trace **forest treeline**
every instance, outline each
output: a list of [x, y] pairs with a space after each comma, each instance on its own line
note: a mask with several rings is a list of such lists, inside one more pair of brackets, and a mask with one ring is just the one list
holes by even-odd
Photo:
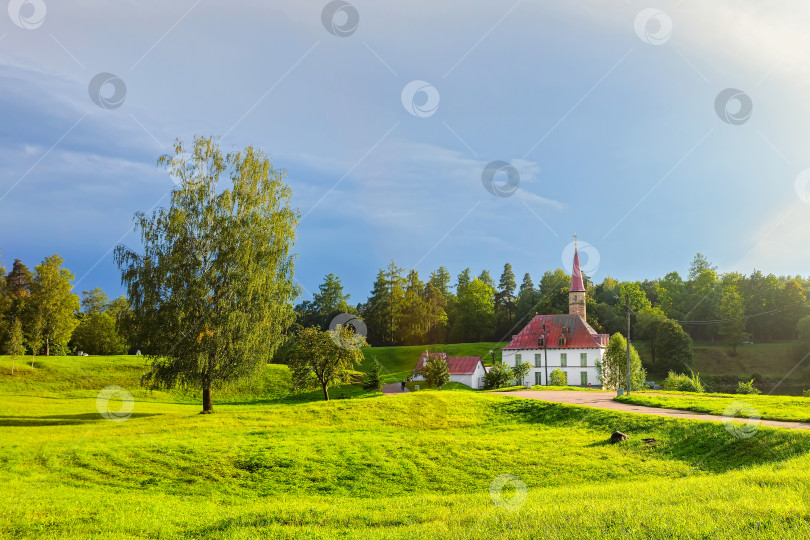
[[[505, 264], [497, 282], [487, 269], [475, 276], [468, 267], [454, 278], [444, 266], [432, 272], [424, 281], [415, 269], [406, 270], [392, 262], [378, 272], [366, 302], [352, 303], [337, 274], [327, 274], [312, 298], [295, 305], [296, 320], [291, 333], [310, 326], [326, 330], [336, 315], [347, 312], [362, 318], [368, 330], [367, 341], [373, 346], [494, 341], [508, 341], [536, 314], [567, 313], [570, 275], [560, 268], [544, 272], [536, 286], [528, 272], [518, 284], [510, 263]], [[620, 281], [608, 276], [597, 284], [585, 275], [588, 323], [600, 333], [626, 333], [625, 298], [630, 298], [632, 338], [650, 340], [655, 355], [656, 337], [667, 343], [681, 341], [684, 331], [693, 340], [727, 343], [734, 348], [745, 341], [796, 340], [798, 320], [810, 313], [808, 298], [810, 279], [799, 276], [777, 276], [756, 270], [749, 275], [733, 272], [721, 274], [701, 253], [696, 255], [685, 278], [673, 271], [656, 280]], [[15, 331], [29, 354], [65, 354], [82, 351], [92, 354], [119, 354], [139, 347], [129, 326], [129, 302], [123, 296], [111, 300], [98, 288], [83, 292], [81, 297], [72, 292], [74, 276], [55, 254], [30, 270], [18, 259], [8, 273], [0, 266], [5, 279], [0, 280], [0, 345], [3, 351]]]
[[[297, 304], [298, 325], [326, 328], [337, 313], [350, 312], [362, 318], [368, 330], [367, 339], [371, 345], [406, 345], [486, 341], [507, 341], [535, 315], [567, 313], [570, 275], [561, 269], [545, 271], [536, 286], [531, 275], [526, 273], [518, 286], [511, 264], [506, 263], [497, 282], [487, 269], [475, 277], [468, 267], [454, 279], [445, 267], [439, 267], [424, 280], [415, 269], [406, 270], [391, 262], [386, 268], [380, 269], [367, 300], [353, 305], [338, 276], [329, 273], [311, 299]], [[733, 272], [720, 274], [704, 255], [697, 253], [685, 278], [673, 271], [661, 278], [638, 281], [619, 281], [609, 276], [597, 284], [585, 275], [588, 323], [600, 333], [626, 333], [625, 299], [629, 297], [633, 338], [653, 339], [664, 323], [677, 323], [693, 340], [723, 342], [733, 347], [748, 340], [763, 341], [795, 339], [797, 321], [810, 312], [807, 300], [810, 280], [799, 276], [777, 276], [756, 270], [749, 275]]]

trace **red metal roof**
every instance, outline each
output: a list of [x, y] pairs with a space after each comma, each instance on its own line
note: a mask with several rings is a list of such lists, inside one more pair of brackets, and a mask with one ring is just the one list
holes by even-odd
[[572, 292], [585, 292], [586, 290], [583, 283], [582, 273], [581, 271], [578, 254], [578, 251], [575, 246], [575, 252], [574, 256], [571, 283], [569, 291]]
[[[481, 361], [480, 357], [469, 356], [463, 357], [450, 357], [445, 353], [428, 353], [434, 355], [441, 355], [445, 360], [448, 366], [448, 370], [451, 375], [458, 375], [473, 374]], [[417, 370], [423, 369], [425, 363], [426, 353], [422, 353], [415, 368]]]
[[[543, 334], [543, 322], [551, 323], [546, 335], [546, 346], [550, 349], [589, 348], [602, 348], [606, 346], [609, 338], [608, 334], [599, 334], [578, 315], [554, 314], [556, 315], [536, 315], [521, 332], [513, 337], [511, 341], [504, 349], [540, 349], [544, 348], [538, 345], [538, 340]], [[560, 345], [560, 338], [563, 334], [566, 338], [564, 345]], [[564, 335], [564, 328], [568, 329]]]

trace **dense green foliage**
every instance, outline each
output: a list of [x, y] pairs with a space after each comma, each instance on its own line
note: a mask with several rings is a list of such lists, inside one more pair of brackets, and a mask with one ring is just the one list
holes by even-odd
[[559, 368], [552, 371], [549, 376], [549, 385], [557, 387], [567, 386], [567, 374]]
[[680, 374], [670, 371], [666, 379], [661, 384], [664, 390], [671, 391], [680, 391], [701, 393], [705, 391], [698, 374], [694, 373], [690, 375]]
[[498, 389], [508, 387], [514, 381], [514, 373], [510, 367], [502, 363], [498, 363], [490, 368], [482, 379], [484, 390]]
[[74, 331], [71, 340], [76, 350], [95, 355], [113, 355], [125, 353], [127, 348], [126, 344], [116, 328], [116, 321], [110, 314], [103, 312], [94, 312], [85, 315], [81, 318], [78, 325]]
[[[0, 358], [0, 456], [0, 495], [9, 502], [0, 521], [0, 537], [74, 538], [139, 537], [164, 538], [556, 538], [803, 538], [810, 534], [806, 488], [810, 481], [810, 433], [762, 428], [750, 439], [734, 438], [722, 425], [567, 406], [475, 392], [421, 392], [389, 397], [311, 402], [294, 401], [265, 387], [267, 399], [234, 396], [233, 404], [220, 404], [217, 416], [198, 415], [198, 405], [161, 392], [150, 395], [138, 385], [135, 358], [51, 358], [30, 375], [28, 390], [9, 374], [8, 358]], [[124, 423], [105, 420], [96, 408], [97, 391], [112, 383], [131, 391], [135, 397], [133, 413]], [[498, 476], [507, 474], [516, 476], [526, 487], [524, 504], [515, 510], [497, 504], [489, 492]], [[620, 445], [605, 444], [613, 429], [629, 433], [632, 439]], [[642, 437], [656, 437], [656, 446], [642, 444]], [[542, 520], [531, 509], [544, 507]], [[273, 373], [287, 370], [286, 366], [273, 366]]]

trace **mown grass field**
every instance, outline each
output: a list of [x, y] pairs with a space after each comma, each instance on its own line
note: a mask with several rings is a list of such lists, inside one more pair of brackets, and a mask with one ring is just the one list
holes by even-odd
[[[761, 427], [752, 438], [735, 438], [722, 425], [589, 409], [477, 392], [423, 392], [374, 398], [360, 391], [329, 402], [313, 401], [318, 394], [288, 396], [283, 366], [271, 366], [262, 382], [215, 393], [215, 415], [200, 415], [200, 403], [188, 394], [148, 393], [136, 387], [142, 358], [43, 358], [32, 373], [10, 375], [7, 357], [0, 357], [0, 496], [4, 502], [0, 520], [0, 538], [342, 538], [805, 538], [810, 536], [810, 433]], [[115, 421], [104, 419], [97, 406], [98, 391], [111, 384], [123, 387], [135, 397], [131, 416]], [[614, 446], [605, 442], [615, 428], [631, 434], [631, 441]], [[659, 439], [654, 447], [641, 443], [642, 436]], [[112, 400], [108, 405], [113, 414], [122, 403]]]
[[725, 410], [733, 404], [742, 403], [748, 406], [740, 411], [740, 415], [748, 417], [758, 415], [761, 419], [791, 421], [810, 422], [810, 398], [805, 397], [727, 394], [686, 394], [674, 392], [661, 393], [641, 392], [636, 392], [628, 396], [617, 397], [616, 400], [625, 403], [645, 406], [685, 410], [718, 415], [723, 415]]

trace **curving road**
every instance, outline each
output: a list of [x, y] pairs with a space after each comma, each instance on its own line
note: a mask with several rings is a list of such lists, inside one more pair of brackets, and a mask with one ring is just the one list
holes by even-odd
[[[719, 416], [674, 409], [641, 406], [622, 403], [613, 400], [615, 392], [583, 391], [547, 391], [525, 390], [523, 391], [499, 392], [495, 394], [560, 403], [658, 416], [671, 417], [708, 421], [723, 422], [723, 417]], [[767, 426], [783, 428], [810, 430], [810, 423], [767, 420], [757, 420], [738, 417], [734, 419], [734, 423], [756, 423]]]

